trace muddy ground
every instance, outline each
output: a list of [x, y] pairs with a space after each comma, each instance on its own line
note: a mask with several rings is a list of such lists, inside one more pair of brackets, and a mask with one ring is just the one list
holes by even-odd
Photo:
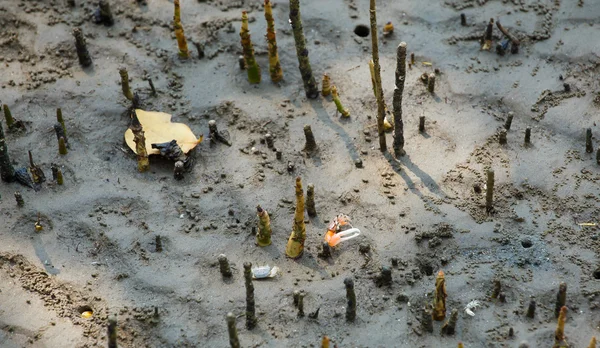
[[[568, 283], [566, 336], [572, 347], [585, 347], [600, 325], [600, 228], [579, 223], [600, 223], [600, 168], [593, 154], [585, 152], [585, 128], [592, 128], [594, 149], [598, 149], [600, 129], [600, 2], [592, 0], [435, 1], [378, 1], [379, 29], [389, 20], [396, 26], [392, 37], [380, 37], [383, 90], [391, 108], [397, 43], [405, 41], [417, 61], [407, 73], [403, 104], [407, 155], [398, 160], [378, 150], [375, 105], [369, 74], [370, 38], [355, 35], [355, 26], [369, 23], [368, 0], [300, 1], [312, 67], [318, 80], [327, 71], [352, 117], [343, 121], [329, 98], [305, 99], [288, 18], [289, 2], [276, 0], [274, 10], [284, 81], [274, 85], [269, 79], [262, 1], [182, 0], [182, 20], [194, 59], [180, 60], [172, 28], [172, 0], [110, 1], [116, 22], [111, 28], [92, 23], [97, 1], [76, 0], [74, 9], [66, 1], [3, 0], [0, 4], [0, 98], [26, 126], [23, 132], [5, 132], [11, 158], [17, 167], [27, 166], [29, 149], [49, 180], [38, 193], [16, 183], [0, 184], [0, 347], [106, 347], [106, 316], [117, 313], [121, 347], [228, 347], [225, 313], [240, 315], [237, 324], [242, 347], [317, 347], [325, 334], [339, 347], [455, 347], [460, 340], [468, 347], [515, 347], [525, 339], [533, 348], [553, 345], [555, 324], [554, 307], [559, 282]], [[197, 147], [196, 166], [181, 182], [173, 179], [171, 162], [151, 157], [151, 172], [138, 173], [135, 158], [122, 139], [129, 124], [129, 103], [120, 92], [118, 67], [128, 68], [132, 89], [140, 95], [143, 109], [173, 113], [174, 121], [188, 124], [197, 135], [207, 135], [210, 118], [231, 135], [233, 146], [204, 142]], [[292, 226], [295, 176], [315, 185], [318, 218], [307, 218], [306, 254], [296, 262], [285, 257], [285, 246]], [[446, 273], [448, 308], [460, 311], [455, 335], [442, 337], [438, 321], [432, 334], [421, 330], [421, 308], [431, 301], [436, 272], [441, 269]], [[244, 261], [281, 268], [278, 278], [254, 283], [259, 326], [250, 331], [244, 327], [245, 299], [242, 270]], [[263, 78], [261, 85], [251, 86], [238, 64], [240, 11], [249, 10], [250, 28]], [[522, 41], [519, 54], [498, 55], [493, 51], [480, 51], [479, 39], [489, 18], [496, 18]], [[341, 244], [327, 261], [317, 257], [328, 222], [339, 213], [349, 214], [362, 236]], [[271, 213], [273, 245], [261, 249], [254, 245], [255, 207], [259, 203]], [[90, 69], [79, 66], [71, 31], [77, 25], [84, 31], [94, 63]], [[53, 128], [57, 106], [63, 110], [71, 147], [68, 155], [59, 156]], [[343, 279], [354, 278], [358, 302], [356, 323], [344, 321], [346, 301]], [[494, 212], [485, 213], [485, 172], [493, 167], [496, 179]], [[307, 314], [320, 307], [318, 319], [297, 318], [291, 292], [304, 289]], [[304, 153], [303, 125], [311, 124], [320, 150], [314, 155]], [[228, 256], [235, 273], [231, 281], [222, 280], [216, 261], [221, 252]], [[383, 266], [392, 266], [393, 285], [378, 287], [373, 280]], [[499, 145], [498, 133], [510, 111], [515, 114], [506, 145]], [[439, 69], [435, 93], [430, 95], [419, 77]], [[66, 182], [60, 187], [51, 181], [50, 163], [61, 166]], [[494, 279], [500, 281], [506, 302], [491, 299]], [[264, 144], [264, 134], [272, 134], [282, 159]], [[524, 317], [532, 296], [538, 304], [535, 320]], [[471, 317], [463, 308], [474, 299], [482, 302]], [[18, 209], [12, 193], [21, 191], [26, 205]], [[206, 56], [199, 60], [193, 41], [204, 44]], [[426, 132], [418, 133], [418, 116], [426, 116]], [[33, 227], [39, 212], [45, 229], [37, 233]], [[532, 128], [531, 146], [524, 146], [525, 128]], [[164, 251], [155, 252], [155, 236], [162, 236]], [[159, 94], [152, 97], [146, 78], [151, 78]], [[460, 26], [460, 13], [466, 13], [467, 26]], [[90, 319], [80, 317], [84, 310], [94, 310]], [[501, 33], [494, 27], [495, 43]]]

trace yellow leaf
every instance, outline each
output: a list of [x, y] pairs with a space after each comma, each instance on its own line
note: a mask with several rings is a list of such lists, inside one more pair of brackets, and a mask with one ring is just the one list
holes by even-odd
[[[146, 150], [148, 155], [161, 153], [158, 149], [153, 149], [150, 144], [169, 142], [175, 139], [183, 152], [187, 153], [202, 141], [202, 136], [198, 139], [188, 126], [182, 123], [172, 123], [170, 114], [159, 112], [145, 111], [140, 109], [136, 109], [136, 114], [142, 126], [145, 136]], [[132, 130], [128, 128], [125, 134], [125, 140], [130, 149], [136, 152], [136, 147]]]
[[430, 62], [425, 62], [425, 61], [421, 63], [426, 66], [430, 66], [433, 64]]

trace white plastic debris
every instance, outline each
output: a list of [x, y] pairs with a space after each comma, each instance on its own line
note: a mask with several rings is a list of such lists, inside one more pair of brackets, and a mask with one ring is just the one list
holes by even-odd
[[272, 267], [272, 268], [268, 265], [265, 266], [255, 267], [251, 269], [253, 275], [253, 279], [257, 279], [272, 278], [276, 276], [278, 272], [279, 268], [276, 266]]

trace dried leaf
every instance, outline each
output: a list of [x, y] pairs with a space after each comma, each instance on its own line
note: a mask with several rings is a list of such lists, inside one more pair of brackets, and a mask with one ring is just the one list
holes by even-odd
[[[153, 149], [151, 144], [170, 142], [171, 140], [175, 140], [185, 154], [195, 147], [201, 142], [203, 137], [197, 138], [188, 126], [182, 123], [172, 123], [170, 114], [159, 112], [145, 111], [140, 109], [136, 109], [137, 116], [143, 128], [145, 135], [146, 150], [148, 155], [155, 154], [160, 154], [159, 149]], [[133, 133], [130, 128], [125, 133], [125, 140], [130, 149], [136, 152], [136, 146], [133, 140]]]

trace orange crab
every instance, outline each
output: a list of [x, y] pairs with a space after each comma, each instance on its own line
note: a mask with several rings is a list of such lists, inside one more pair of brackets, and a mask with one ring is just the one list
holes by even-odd
[[325, 240], [329, 245], [330, 247], [334, 247], [343, 241], [354, 238], [361, 234], [359, 228], [353, 228], [350, 222], [350, 218], [343, 214], [341, 214], [335, 217], [332, 222], [328, 226], [327, 231], [325, 235]]

